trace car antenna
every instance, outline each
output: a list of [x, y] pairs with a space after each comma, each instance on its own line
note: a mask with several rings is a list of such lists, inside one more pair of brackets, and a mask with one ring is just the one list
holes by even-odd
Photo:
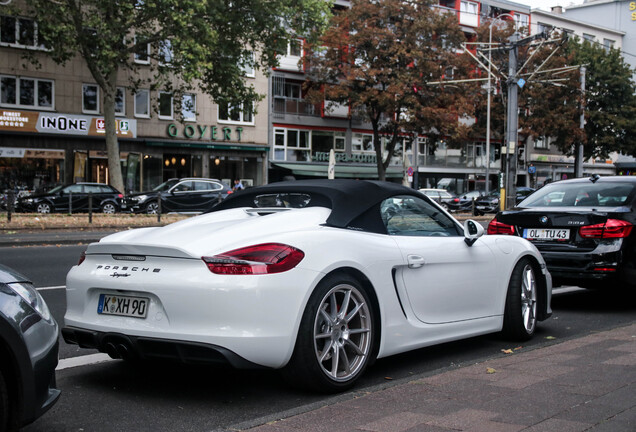
[[601, 177], [597, 174], [593, 174], [589, 179], [592, 183], [596, 183], [600, 178]]

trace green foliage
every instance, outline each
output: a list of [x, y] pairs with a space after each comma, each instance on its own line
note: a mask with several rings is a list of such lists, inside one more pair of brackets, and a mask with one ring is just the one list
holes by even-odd
[[[464, 38], [455, 15], [444, 13], [433, 7], [437, 2], [426, 0], [403, 1], [399, 0], [352, 0], [350, 8], [336, 13], [321, 40], [322, 45], [307, 57], [310, 68], [307, 99], [319, 104], [323, 99], [348, 104], [353, 115], [369, 122], [373, 128], [379, 178], [384, 179], [386, 169], [395, 151], [396, 144], [403, 133], [416, 135], [423, 132], [445, 134], [451, 134], [457, 130], [457, 116], [461, 109], [461, 99], [452, 87], [444, 88], [429, 83], [443, 78], [446, 72], [461, 63], [455, 50], [459, 49]], [[388, 140], [385, 156], [380, 141], [380, 133]]]

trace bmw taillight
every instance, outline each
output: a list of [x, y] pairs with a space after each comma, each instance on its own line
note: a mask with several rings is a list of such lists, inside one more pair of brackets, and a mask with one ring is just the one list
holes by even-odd
[[238, 275], [269, 274], [285, 272], [295, 267], [304, 257], [304, 253], [300, 250], [288, 245], [277, 243], [266, 243], [237, 249], [210, 257], [201, 257], [211, 272], [217, 274]]
[[491, 235], [497, 234], [504, 235], [514, 235], [515, 233], [514, 226], [500, 222], [494, 219], [488, 225], [487, 233]]
[[633, 225], [626, 221], [613, 219], [609, 219], [604, 223], [579, 227], [579, 233], [582, 238], [606, 239], [613, 238], [623, 238], [628, 237], [631, 232]]

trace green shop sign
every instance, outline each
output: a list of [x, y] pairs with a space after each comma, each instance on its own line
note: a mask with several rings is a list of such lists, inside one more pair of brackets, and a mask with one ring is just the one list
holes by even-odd
[[[378, 161], [374, 154], [363, 154], [357, 153], [349, 155], [342, 153], [336, 153], [335, 156], [336, 163], [361, 163], [374, 164]], [[312, 162], [329, 162], [329, 152], [315, 152], [312, 156]]]
[[204, 139], [229, 141], [233, 140], [240, 141], [243, 129], [242, 127], [233, 128], [201, 125], [194, 125], [188, 124], [182, 127], [176, 124], [172, 123], [167, 126], [167, 136], [174, 138], [178, 138], [195, 139], [199, 140]]

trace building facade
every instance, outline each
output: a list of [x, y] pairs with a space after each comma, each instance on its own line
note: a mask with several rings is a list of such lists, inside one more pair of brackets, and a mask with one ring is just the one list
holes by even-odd
[[[25, 190], [38, 190], [58, 184], [80, 181], [108, 182], [108, 166], [104, 133], [103, 98], [83, 59], [77, 56], [62, 67], [50, 60], [37, 40], [37, 23], [27, 17], [3, 15], [0, 8], [0, 191], [12, 187]], [[191, 176], [217, 178], [230, 185], [234, 179], [241, 179], [244, 185], [258, 185], [267, 183], [267, 167], [269, 156], [268, 127], [268, 103], [260, 103], [252, 110], [229, 109], [219, 106], [205, 94], [198, 92], [183, 94], [183, 101], [175, 101], [172, 94], [145, 88], [133, 90], [128, 86], [129, 76], [120, 73], [116, 104], [118, 137], [125, 192], [148, 190], [170, 178]], [[245, 70], [245, 79], [252, 82], [258, 93], [266, 94], [268, 82], [265, 76], [254, 70]], [[143, 55], [134, 55], [142, 74], [151, 60]], [[34, 53], [42, 67], [34, 66], [22, 57], [26, 51]]]

